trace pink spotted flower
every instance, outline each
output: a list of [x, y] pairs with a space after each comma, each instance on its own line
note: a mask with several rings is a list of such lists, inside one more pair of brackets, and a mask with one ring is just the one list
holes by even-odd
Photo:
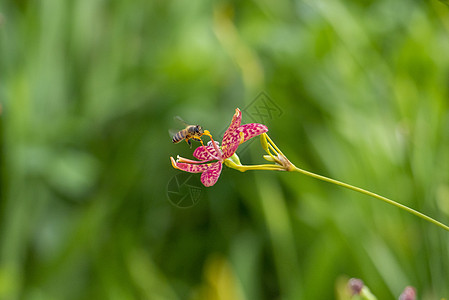
[[268, 131], [267, 127], [263, 124], [253, 123], [241, 125], [241, 120], [242, 116], [241, 111], [237, 108], [230, 125], [223, 137], [221, 147], [219, 148], [216, 142], [211, 139], [207, 146], [199, 146], [192, 155], [200, 161], [191, 160], [179, 157], [176, 161], [171, 156], [171, 161], [174, 168], [192, 173], [201, 173], [201, 182], [207, 187], [214, 185], [217, 181], [221, 172], [223, 163], [232, 156], [233, 156], [240, 144], [252, 138]]

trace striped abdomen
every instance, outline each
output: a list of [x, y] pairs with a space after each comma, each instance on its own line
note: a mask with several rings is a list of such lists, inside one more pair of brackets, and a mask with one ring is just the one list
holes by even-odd
[[187, 135], [187, 133], [185, 129], [183, 130], [182, 130], [176, 133], [172, 138], [172, 142], [174, 143], [178, 143], [184, 139]]

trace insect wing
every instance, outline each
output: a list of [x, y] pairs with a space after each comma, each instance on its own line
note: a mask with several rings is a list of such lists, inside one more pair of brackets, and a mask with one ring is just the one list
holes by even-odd
[[173, 129], [169, 129], [168, 132], [168, 133], [170, 137], [174, 137], [180, 130]]
[[175, 116], [174, 119], [178, 123], [180, 124], [180, 128], [178, 129], [169, 129], [169, 131], [168, 132], [170, 137], [173, 137], [179, 132], [188, 126], [188, 124], [179, 116]]
[[190, 125], [179, 116], [175, 116], [174, 119], [184, 127], [188, 127], [186, 126]]

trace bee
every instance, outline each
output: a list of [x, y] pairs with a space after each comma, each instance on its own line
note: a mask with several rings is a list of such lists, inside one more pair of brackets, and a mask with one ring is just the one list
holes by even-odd
[[205, 132], [202, 127], [203, 126], [197, 125], [189, 125], [183, 120], [179, 117], [175, 117], [175, 120], [176, 119], [185, 125], [185, 128], [177, 132], [172, 131], [171, 133], [172, 137], [172, 142], [174, 143], [178, 143], [184, 140], [187, 142], [191, 149], [192, 146], [191, 141], [192, 140], [198, 141], [202, 143], [201, 136], [206, 133]]

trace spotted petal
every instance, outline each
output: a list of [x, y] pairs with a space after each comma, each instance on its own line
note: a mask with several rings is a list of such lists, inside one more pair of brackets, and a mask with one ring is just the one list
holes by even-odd
[[240, 110], [237, 108], [236, 107], [235, 113], [231, 122], [231, 123], [226, 132], [231, 132], [233, 131], [241, 125], [242, 114]]
[[230, 125], [224, 134], [222, 144], [229, 144], [233, 138], [234, 131], [240, 126], [241, 122], [242, 115], [240, 110], [237, 108]]
[[194, 157], [200, 160], [206, 160], [217, 159], [217, 153], [215, 149], [212, 145], [208, 146], [201, 146], [195, 149], [195, 150], [193, 154]]
[[206, 171], [201, 174], [201, 182], [207, 187], [214, 185], [217, 181], [220, 175], [222, 168], [222, 164], [219, 160], [218, 162], [212, 164]]
[[242, 143], [252, 138], [268, 131], [268, 129], [265, 125], [256, 123], [249, 123], [251, 124], [246, 124], [241, 126], [237, 128], [237, 131], [243, 133], [243, 139]]
[[241, 137], [239, 133], [240, 132], [236, 130], [234, 131], [229, 133], [226, 137], [226, 141], [223, 139], [222, 149], [223, 155], [222, 155], [224, 159], [231, 157], [236, 151], [239, 145], [240, 145]]
[[238, 127], [234, 132], [228, 134], [226, 141], [223, 140], [222, 148], [223, 152], [223, 157], [228, 158], [232, 156], [236, 151], [239, 145], [244, 142], [256, 136], [268, 131], [268, 129], [265, 125], [256, 123], [249, 123], [251, 124], [246, 124]]
[[171, 161], [174, 168], [184, 171], [192, 173], [200, 173], [205, 171], [213, 165], [213, 163], [203, 164], [196, 164], [184, 163], [176, 162], [171, 156]]

